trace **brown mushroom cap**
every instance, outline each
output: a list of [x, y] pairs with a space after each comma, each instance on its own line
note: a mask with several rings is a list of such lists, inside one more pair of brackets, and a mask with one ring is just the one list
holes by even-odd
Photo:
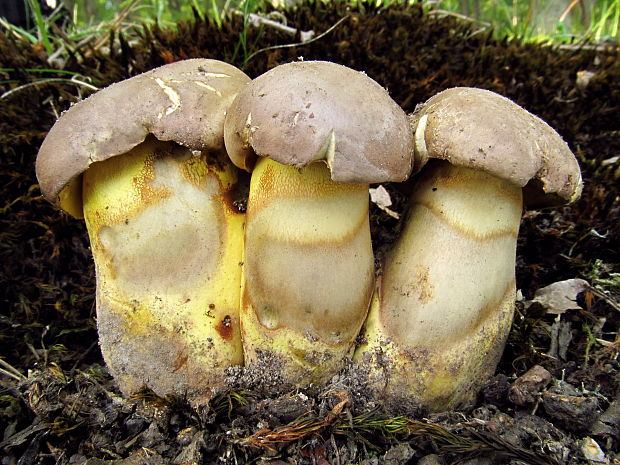
[[63, 114], [49, 132], [39, 151], [36, 164], [37, 176], [44, 196], [77, 217], [81, 217], [81, 174], [92, 164], [127, 152], [145, 140], [148, 134], [153, 134], [158, 140], [175, 142], [191, 149], [220, 151], [224, 150], [223, 127], [226, 111], [239, 90], [249, 79], [245, 74], [233, 66], [220, 61], [205, 59], [190, 59], [163, 66], [107, 87], [73, 106]]
[[561, 137], [546, 123], [505, 97], [487, 90], [472, 88], [452, 88], [435, 95], [417, 109], [411, 118], [415, 136], [415, 164], [417, 170], [421, 169], [429, 159], [435, 158], [449, 161], [453, 165], [481, 170], [524, 188], [524, 203], [532, 207], [552, 206], [572, 201], [579, 197], [582, 187], [581, 173], [576, 158]]
[[331, 178], [336, 181], [349, 182], [405, 181], [411, 171], [413, 152], [413, 142], [405, 113], [390, 97], [386, 90], [363, 73], [329, 62], [310, 61], [290, 63], [276, 67], [255, 79], [241, 91], [231, 106], [224, 128], [226, 148], [236, 166], [251, 171], [257, 156], [267, 157], [286, 165], [302, 167], [318, 160], [325, 160], [331, 169]]

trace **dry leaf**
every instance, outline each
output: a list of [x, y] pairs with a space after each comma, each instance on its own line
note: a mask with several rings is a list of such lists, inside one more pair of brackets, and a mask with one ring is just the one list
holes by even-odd
[[525, 303], [527, 309], [534, 303], [538, 303], [545, 309], [548, 314], [561, 314], [573, 309], [583, 309], [576, 302], [578, 294], [590, 289], [589, 283], [582, 279], [571, 279], [554, 283], [536, 291], [535, 295], [533, 299]]
[[399, 215], [388, 207], [392, 205], [391, 197], [385, 188], [381, 184], [376, 188], [369, 188], [371, 202], [375, 203], [379, 208], [387, 213], [394, 218], [399, 219]]

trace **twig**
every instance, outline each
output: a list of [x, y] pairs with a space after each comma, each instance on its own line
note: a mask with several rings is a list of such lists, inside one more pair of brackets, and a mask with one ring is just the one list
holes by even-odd
[[315, 416], [314, 412], [307, 412], [295, 420], [284, 426], [272, 430], [268, 428], [264, 428], [239, 442], [243, 445], [256, 448], [263, 448], [270, 451], [275, 451], [277, 447], [303, 438], [316, 433], [320, 431], [333, 423], [338, 419], [347, 403], [349, 402], [348, 398], [344, 398], [322, 419]]
[[92, 85], [77, 79], [55, 78], [46, 78], [48, 79], [43, 79], [33, 82], [21, 85], [4, 93], [0, 96], [0, 100], [7, 98], [12, 95], [25, 89], [31, 87], [55, 82], [68, 83], [76, 85], [85, 87], [93, 91], [99, 90], [98, 88]]
[[1, 368], [0, 369], [0, 374], [12, 378], [17, 381], [21, 381], [22, 379], [19, 377], [8, 371]]
[[339, 20], [327, 30], [319, 35], [307, 41], [295, 43], [279, 45], [267, 47], [259, 50], [251, 54], [246, 60], [246, 64], [252, 59], [259, 54], [267, 51], [285, 48], [291, 48], [299, 46], [307, 45], [316, 41], [317, 41], [333, 31], [337, 27], [344, 21], [349, 18], [349, 15], [346, 15]]
[[[121, 29], [121, 25], [123, 22], [134, 9], [137, 4], [140, 0], [133, 0], [128, 4], [118, 13], [112, 21], [108, 30], [114, 30], [116, 31]], [[94, 45], [92, 49], [94, 51], [98, 50], [101, 47], [108, 41], [108, 37], [103, 35]], [[84, 56], [89, 56], [90, 54], [88, 51]]]
[[[251, 12], [247, 17], [250, 23], [255, 27], [262, 25], [268, 26], [285, 33], [294, 36], [299, 32], [302, 43], [306, 43], [314, 37], [314, 31], [302, 31], [282, 23], [259, 15]], [[233, 13], [244, 16], [244, 12], [237, 10], [233, 10]]]
[[561, 23], [565, 20], [567, 16], [570, 12], [581, 0], [573, 0], [568, 6], [562, 14], [559, 19], [560, 24]]
[[620, 48], [617, 44], [607, 43], [601, 44], [559, 44], [554, 46], [561, 50], [574, 51], [579, 51], [583, 50], [590, 51], [597, 51], [601, 52], [610, 51], [616, 52]]
[[446, 10], [438, 9], [430, 9], [427, 14], [429, 15], [448, 16], [457, 18], [461, 20], [482, 25], [486, 28], [491, 28], [492, 24], [488, 22], [479, 20], [462, 14]]

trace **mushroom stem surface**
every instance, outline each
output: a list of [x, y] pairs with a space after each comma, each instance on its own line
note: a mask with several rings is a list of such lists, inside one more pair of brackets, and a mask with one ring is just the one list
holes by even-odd
[[332, 182], [327, 165], [319, 161], [299, 169], [267, 159], [260, 159], [252, 175], [246, 220], [241, 313], [242, 335], [247, 365], [256, 362], [261, 352], [271, 352], [282, 361], [284, 378], [289, 382], [301, 386], [328, 379], [336, 373], [353, 344], [367, 313], [374, 282], [374, 264], [368, 218], [368, 185]]
[[158, 394], [185, 393], [193, 402], [201, 403], [223, 382], [225, 367], [243, 363], [238, 313], [243, 235], [243, 216], [232, 206], [228, 193], [236, 181], [236, 169], [223, 157], [189, 150], [171, 142], [161, 142], [150, 137], [129, 152], [92, 165], [83, 175], [84, 214], [91, 242], [97, 277], [97, 312], [101, 348], [106, 362], [125, 393], [130, 394], [146, 384]]
[[515, 298], [515, 267], [516, 243], [522, 208], [522, 188], [480, 171], [450, 165], [446, 162], [429, 162], [422, 172], [411, 196], [407, 222], [400, 238], [385, 260], [382, 278], [378, 284], [364, 330], [365, 344], [358, 348], [355, 358], [371, 365], [375, 379], [375, 389], [390, 397], [411, 396], [423, 409], [444, 410], [464, 405], [473, 399], [481, 385], [496, 368], [511, 324]]

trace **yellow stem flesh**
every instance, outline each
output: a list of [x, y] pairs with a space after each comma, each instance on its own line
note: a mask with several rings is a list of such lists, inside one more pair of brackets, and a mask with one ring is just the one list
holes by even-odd
[[366, 344], [359, 348], [355, 356], [360, 363], [370, 364], [376, 378], [376, 389], [387, 395], [413, 398], [422, 407], [433, 410], [444, 410], [464, 405], [473, 399], [481, 385], [494, 371], [503, 349], [512, 318], [515, 296], [515, 252], [522, 205], [521, 189], [484, 173], [443, 163], [429, 164], [418, 176], [420, 180], [411, 197], [408, 219], [399, 241], [386, 258], [381, 281], [374, 295], [364, 333]]
[[228, 163], [208, 154], [196, 154], [171, 142], [161, 142], [151, 138], [129, 152], [92, 165], [83, 177], [84, 213], [96, 267], [97, 283], [97, 312], [100, 343], [105, 360], [124, 392], [129, 394], [146, 385], [159, 394], [186, 394], [194, 403], [204, 402], [222, 383], [226, 367], [243, 363], [238, 310], [239, 305], [243, 240], [243, 215], [231, 206], [228, 192], [236, 181], [236, 170]]
[[340, 369], [366, 316], [374, 282], [374, 262], [369, 230], [367, 185], [339, 183], [331, 180], [327, 166], [323, 163], [316, 163], [300, 169], [283, 165], [264, 158], [257, 163], [252, 176], [246, 221], [241, 318], [242, 332], [246, 364], [256, 362], [260, 354], [272, 353], [282, 361], [286, 381], [301, 386], [327, 379]]

